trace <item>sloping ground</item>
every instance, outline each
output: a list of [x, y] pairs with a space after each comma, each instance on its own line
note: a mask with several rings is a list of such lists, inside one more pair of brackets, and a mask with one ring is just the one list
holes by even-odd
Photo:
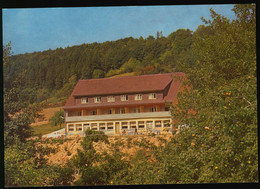
[[62, 129], [54, 131], [54, 132], [49, 133], [42, 136], [44, 138], [52, 138], [50, 137], [55, 138], [56, 138], [60, 137], [65, 136], [65, 128], [62, 128]]
[[[97, 153], [107, 152], [107, 153], [111, 152], [113, 147], [118, 146], [120, 151], [129, 155], [133, 157], [138, 150], [142, 149], [142, 145], [148, 144], [148, 143], [152, 144], [156, 146], [165, 145], [164, 141], [169, 141], [172, 135], [170, 134], [164, 134], [166, 135], [146, 136], [148, 135], [126, 136], [108, 136], [109, 144], [106, 144], [102, 142], [92, 143]], [[63, 139], [55, 139], [56, 143], [52, 142], [51, 143], [52, 139], [42, 139], [42, 141], [38, 143], [39, 146], [51, 148], [50, 153], [44, 157], [48, 159], [48, 164], [54, 164], [65, 165], [65, 163], [73, 157], [73, 155], [77, 154], [77, 149], [82, 149], [81, 144], [82, 138], [77, 135], [71, 137], [63, 142]]]
[[40, 112], [38, 113], [44, 118], [39, 118], [38, 120], [38, 118], [34, 121], [36, 122], [31, 124], [32, 128], [34, 126], [47, 124], [49, 123], [49, 119], [55, 114], [55, 112], [62, 110], [63, 107], [61, 106], [57, 107], [53, 107], [45, 108]]
[[[65, 140], [61, 145], [59, 142], [53, 144], [48, 142], [47, 144], [39, 143], [39, 145], [53, 149], [49, 155], [45, 155], [45, 159], [46, 157], [48, 160], [48, 164], [56, 164], [65, 165], [65, 164], [68, 160], [72, 158], [72, 156], [76, 154], [77, 153], [77, 149], [82, 149], [81, 146], [82, 137], [76, 136], [72, 138], [68, 139], [70, 140]], [[58, 139], [60, 142], [64, 139]], [[45, 139], [51, 141], [53, 140], [51, 139]]]

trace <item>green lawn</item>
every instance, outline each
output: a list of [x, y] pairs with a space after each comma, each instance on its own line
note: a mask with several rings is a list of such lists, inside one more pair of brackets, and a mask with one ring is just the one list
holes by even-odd
[[[58, 126], [53, 126], [49, 123], [47, 124], [46, 124], [35, 126], [32, 127], [34, 137], [35, 136], [37, 136], [47, 134], [60, 129], [60, 128], [59, 124]], [[64, 128], [64, 124], [63, 125], [62, 123], [61, 128]]]

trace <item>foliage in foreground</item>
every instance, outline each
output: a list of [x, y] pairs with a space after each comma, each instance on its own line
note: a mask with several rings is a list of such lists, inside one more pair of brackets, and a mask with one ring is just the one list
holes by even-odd
[[78, 180], [73, 184], [78, 185], [102, 185], [109, 184], [113, 176], [120, 174], [123, 169], [127, 169], [128, 165], [127, 162], [121, 159], [122, 155], [118, 150], [114, 150], [112, 156], [107, 153], [100, 154], [96, 152], [93, 146], [93, 142], [97, 142], [101, 141], [107, 144], [109, 143], [107, 135], [100, 135], [105, 133], [101, 131], [96, 131], [86, 130], [86, 136], [81, 144], [84, 150], [78, 150], [77, 155], [73, 157], [72, 162], [76, 169], [78, 169], [81, 176], [79, 180]]
[[187, 163], [184, 171], [188, 171], [188, 178], [198, 182], [258, 182], [257, 114], [257, 96], [256, 73], [256, 36], [255, 5], [236, 5], [233, 9], [238, 18], [232, 22], [211, 10], [213, 21], [205, 21], [215, 34], [202, 38], [198, 38], [192, 49], [197, 55], [198, 59], [191, 69], [186, 65], [186, 72], [193, 88], [188, 92], [179, 95], [179, 101], [178, 105], [172, 107], [172, 113], [174, 117], [179, 119], [179, 124], [186, 124], [190, 128], [180, 135], [176, 141], [184, 146], [192, 145], [192, 148], [187, 148], [187, 150], [182, 150], [177, 158], [184, 156], [183, 160]]
[[5, 186], [49, 186], [66, 185], [70, 185], [73, 179], [73, 171], [68, 164], [63, 167], [56, 165], [51, 166], [46, 164], [47, 160], [43, 156], [48, 154], [51, 150], [39, 147], [37, 149], [34, 141], [30, 141], [23, 143], [17, 140], [15, 144], [5, 149], [5, 156], [4, 160], [5, 168]]

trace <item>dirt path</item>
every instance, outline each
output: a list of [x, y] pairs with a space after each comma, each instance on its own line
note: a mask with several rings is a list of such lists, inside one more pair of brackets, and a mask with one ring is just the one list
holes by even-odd
[[46, 124], [49, 122], [49, 118], [51, 118], [55, 113], [56, 112], [62, 110], [63, 107], [61, 106], [58, 107], [44, 108], [39, 114], [43, 116], [43, 118], [37, 119], [36, 118], [35, 123], [32, 123], [31, 126], [35, 126], [39, 125]]

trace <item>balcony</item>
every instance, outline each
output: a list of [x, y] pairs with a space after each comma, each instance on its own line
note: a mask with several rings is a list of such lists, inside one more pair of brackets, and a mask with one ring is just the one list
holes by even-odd
[[83, 121], [93, 121], [112, 120], [120, 120], [135, 119], [154, 118], [167, 118], [171, 117], [171, 115], [169, 111], [161, 111], [159, 112], [153, 112], [135, 113], [117, 114], [96, 115], [84, 116], [80, 116], [66, 117], [66, 122]]

